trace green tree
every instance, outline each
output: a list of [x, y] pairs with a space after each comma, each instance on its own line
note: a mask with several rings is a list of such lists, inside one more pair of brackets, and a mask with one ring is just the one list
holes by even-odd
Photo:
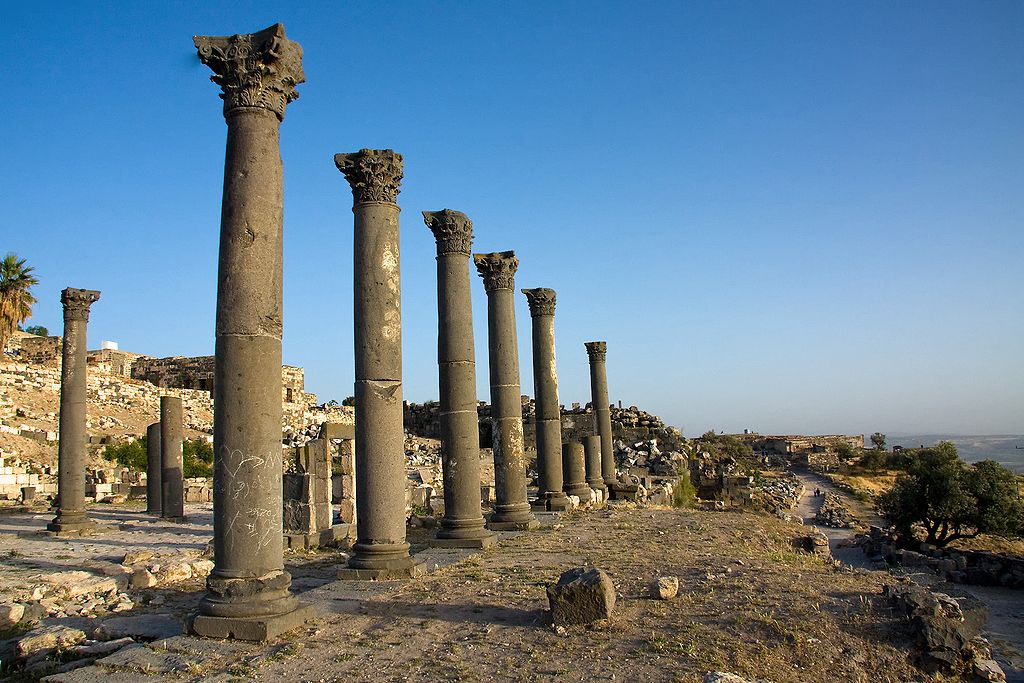
[[851, 461], [855, 454], [853, 446], [847, 442], [843, 441], [836, 446], [836, 454], [841, 461]]
[[37, 326], [29, 326], [24, 329], [26, 333], [38, 336], [48, 336], [48, 329], [43, 326], [35, 325]]
[[20, 259], [13, 253], [8, 253], [0, 262], [0, 349], [4, 346], [17, 328], [31, 316], [32, 306], [36, 303], [36, 299], [29, 290], [38, 283], [38, 279], [33, 275], [34, 268], [26, 265], [26, 259]]
[[893, 489], [879, 497], [878, 510], [895, 526], [898, 536], [905, 542], [913, 541], [915, 526], [920, 525], [925, 530], [927, 542], [941, 547], [960, 538], [971, 538], [983, 533], [1005, 536], [1019, 536], [1024, 530], [1024, 507], [1017, 495], [1014, 474], [994, 461], [984, 461], [969, 467], [959, 458], [954, 443], [943, 442], [933, 447], [921, 449], [910, 463], [906, 474], [899, 477]]
[[127, 443], [106, 446], [102, 454], [105, 459], [136, 471], [145, 471], [147, 467], [147, 445], [146, 436]]
[[871, 442], [878, 450], [882, 450], [885, 448], [886, 440], [886, 435], [879, 432], [874, 432], [870, 437]]
[[188, 478], [208, 478], [212, 476], [212, 468], [214, 455], [212, 446], [205, 439], [183, 440], [183, 477]]

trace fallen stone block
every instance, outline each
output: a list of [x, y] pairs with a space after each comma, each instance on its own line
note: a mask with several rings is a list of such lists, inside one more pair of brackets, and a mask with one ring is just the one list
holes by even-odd
[[559, 578], [558, 582], [547, 587], [547, 595], [554, 625], [567, 625], [582, 624], [611, 617], [616, 598], [614, 586], [608, 574], [601, 569], [581, 567], [563, 573]]
[[94, 637], [99, 640], [110, 640], [127, 637], [148, 641], [171, 637], [182, 633], [182, 622], [171, 614], [159, 613], [155, 614], [115, 617], [106, 620], [95, 630]]
[[21, 621], [25, 614], [25, 606], [20, 603], [12, 603], [10, 604], [0, 604], [0, 628], [12, 627]]
[[16, 648], [16, 656], [23, 659], [44, 652], [54, 650], [58, 648], [66, 648], [80, 643], [86, 639], [85, 633], [81, 630], [58, 625], [36, 628], [17, 641]]

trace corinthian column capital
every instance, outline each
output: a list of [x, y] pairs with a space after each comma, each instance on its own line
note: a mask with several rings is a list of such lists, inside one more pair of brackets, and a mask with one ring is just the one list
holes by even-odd
[[435, 237], [438, 256], [449, 254], [462, 254], [468, 257], [471, 253], [473, 230], [472, 222], [464, 213], [448, 209], [432, 212], [426, 211], [422, 212], [426, 224], [430, 229]]
[[302, 60], [303, 51], [299, 44], [286, 38], [284, 26], [279, 23], [258, 32], [228, 36], [194, 36], [193, 40], [201, 61], [214, 71], [211, 80], [222, 88], [221, 96], [224, 101], [224, 115], [228, 116], [235, 109], [248, 107], [263, 108], [275, 113], [279, 120], [283, 120], [286, 105], [298, 98], [297, 85], [305, 81]]
[[474, 263], [480, 276], [484, 280], [485, 291], [489, 292], [503, 289], [514, 290], [514, 279], [519, 263], [514, 251], [506, 251], [473, 255]]
[[535, 288], [533, 289], [521, 289], [522, 293], [526, 295], [532, 317], [542, 316], [546, 315], [553, 316], [555, 311], [556, 298], [556, 294], [554, 290], [549, 288]]
[[590, 361], [604, 361], [606, 358], [607, 346], [607, 342], [603, 341], [593, 341], [591, 342], [585, 342], [585, 345]]
[[344, 175], [351, 186], [355, 204], [371, 202], [380, 202], [396, 204], [403, 175], [403, 156], [389, 149], [381, 150], [362, 149], [359, 152], [335, 155], [334, 160], [337, 167]]
[[61, 294], [61, 301], [64, 311], [64, 321], [72, 320], [87, 321], [91, 305], [100, 298], [100, 291], [72, 288], [65, 288]]

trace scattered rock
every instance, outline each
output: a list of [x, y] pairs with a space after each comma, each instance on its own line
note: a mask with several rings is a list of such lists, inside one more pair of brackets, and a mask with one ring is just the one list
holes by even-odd
[[25, 614], [25, 605], [17, 602], [12, 604], [0, 604], [0, 628], [5, 628], [13, 626], [21, 621]]
[[155, 557], [156, 553], [151, 550], [139, 549], [141, 550], [133, 550], [126, 552], [122, 560], [121, 564], [126, 565], [132, 565], [143, 562], [147, 562]]
[[677, 577], [665, 576], [658, 577], [652, 581], [649, 587], [649, 593], [652, 598], [663, 600], [670, 600], [676, 597], [679, 587], [679, 581]]
[[972, 672], [976, 681], [993, 682], [1003, 682], [1007, 680], [1004, 672], [1001, 668], [998, 663], [991, 659], [975, 660]]
[[191, 563], [191, 574], [192, 578], [205, 578], [212, 572], [215, 566], [214, 561], [203, 559]]
[[170, 584], [188, 580], [192, 578], [193, 574], [191, 564], [187, 562], [177, 562], [169, 564], [161, 565], [155, 572], [162, 583]]
[[140, 568], [135, 570], [131, 576], [130, 583], [130, 588], [135, 589], [150, 588], [158, 585], [158, 579], [150, 572], [144, 568]]
[[605, 571], [595, 568], [580, 567], [564, 572], [559, 578], [558, 582], [547, 587], [547, 593], [553, 622], [556, 626], [582, 624], [611, 617], [615, 602], [615, 589], [612, 581]]
[[754, 683], [732, 673], [719, 672], [708, 672], [703, 679], [703, 683]]
[[81, 630], [58, 625], [38, 627], [17, 641], [16, 648], [17, 657], [24, 659], [42, 652], [54, 650], [59, 647], [66, 648], [80, 643], [86, 639], [85, 633]]

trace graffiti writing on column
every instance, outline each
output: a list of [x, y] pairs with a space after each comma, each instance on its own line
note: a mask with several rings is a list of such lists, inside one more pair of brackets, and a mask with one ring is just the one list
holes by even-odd
[[276, 509], [265, 507], [266, 501], [258, 500], [257, 492], [260, 488], [260, 468], [266, 468], [271, 472], [281, 472], [282, 464], [280, 453], [271, 453], [263, 456], [245, 453], [239, 449], [231, 449], [225, 446], [220, 448], [220, 456], [217, 460], [217, 475], [215, 479], [215, 489], [226, 505], [234, 508], [225, 530], [224, 538], [229, 548], [238, 543], [257, 551], [280, 539], [283, 532], [280, 508]]

